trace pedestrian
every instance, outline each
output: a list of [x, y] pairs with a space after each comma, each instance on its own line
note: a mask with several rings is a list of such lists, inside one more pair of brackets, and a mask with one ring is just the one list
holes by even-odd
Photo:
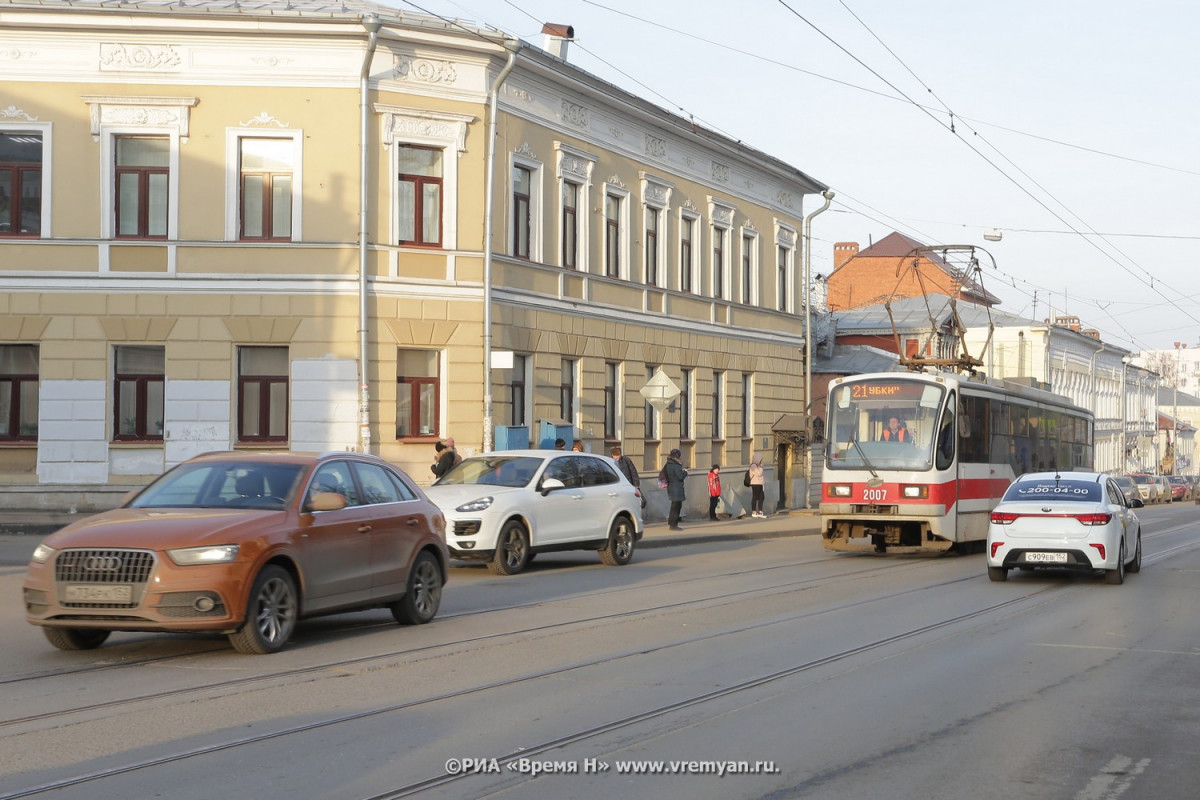
[[716, 511], [721, 498], [722, 491], [719, 472], [720, 468], [719, 464], [714, 464], [708, 474], [709, 504], [709, 519], [714, 521], [719, 520]]
[[453, 449], [446, 446], [445, 442], [439, 441], [435, 444], [435, 458], [430, 470], [435, 474], [435, 479], [440, 478], [448, 472], [453, 467], [455, 453]]
[[554, 448], [555, 450], [564, 451], [566, 448], [566, 444], [565, 439], [561, 438], [556, 438]]
[[575, 440], [570, 448], [574, 452], [584, 452], [584, 446], [581, 440]]
[[681, 530], [679, 523], [683, 504], [686, 498], [685, 493], [685, 481], [688, 473], [681, 463], [682, 453], [676, 448], [671, 450], [661, 473], [667, 484], [666, 488], [670, 504], [668, 523], [670, 530]]
[[765, 492], [764, 487], [764, 469], [762, 465], [763, 457], [761, 453], [756, 453], [748, 470], [750, 485], [752, 491], [751, 506], [751, 517], [764, 518], [763, 508]]
[[641, 496], [641, 506], [644, 510], [647, 504], [646, 495], [640, 491], [640, 477], [636, 465], [630, 457], [623, 455], [621, 446], [615, 446], [610, 449], [610, 453], [615, 462], [619, 472], [627, 478], [631, 485], [638, 489]]
[[452, 466], [456, 466], [462, 462], [462, 457], [458, 452], [456, 448], [454, 437], [448, 437], [445, 441], [445, 446], [449, 449], [453, 451], [453, 459]]

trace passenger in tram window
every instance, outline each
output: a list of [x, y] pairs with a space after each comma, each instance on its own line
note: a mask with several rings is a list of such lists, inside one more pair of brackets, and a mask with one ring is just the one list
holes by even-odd
[[911, 435], [908, 430], [903, 424], [897, 415], [891, 415], [888, 421], [888, 425], [881, 434], [880, 441], [888, 442], [907, 443], [911, 443]]

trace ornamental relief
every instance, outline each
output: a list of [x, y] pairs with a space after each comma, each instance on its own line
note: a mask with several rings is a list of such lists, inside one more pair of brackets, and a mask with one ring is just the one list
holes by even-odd
[[561, 104], [561, 113], [562, 119], [566, 122], [579, 127], [587, 128], [589, 124], [589, 115], [586, 107], [563, 100]]
[[714, 180], [723, 183], [728, 183], [730, 179], [730, 168], [727, 166], [716, 162], [712, 162], [711, 169], [711, 175]]
[[21, 119], [28, 121], [37, 121], [37, 117], [31, 117], [28, 113], [14, 105], [10, 104], [7, 108], [0, 109], [0, 119], [16, 120]]
[[177, 126], [181, 121], [181, 115], [178, 109], [157, 107], [109, 106], [105, 106], [101, 109], [99, 120], [102, 125], [133, 125], [163, 127], [168, 126]]
[[262, 126], [263, 127], [272, 126], [280, 128], [287, 128], [289, 125], [281, 121], [269, 114], [265, 110], [249, 120], [240, 123], [241, 127], [245, 128]]
[[574, 176], [584, 180], [589, 178], [592, 165], [591, 161], [568, 155], [563, 155], [560, 164], [560, 169], [563, 174]]
[[441, 84], [452, 85], [457, 79], [457, 75], [452, 62], [438, 60], [397, 56], [395, 60], [394, 74], [398, 79], [434, 84]]
[[506, 84], [506, 94], [521, 100], [527, 103], [532, 103], [534, 98], [533, 98], [532, 94], [524, 89], [511, 87]]
[[11, 60], [19, 60], [27, 58], [31, 58], [36, 55], [36, 51], [22, 50], [14, 48], [7, 48], [5, 49], [0, 49], [0, 59]]
[[645, 153], [656, 158], [666, 158], [667, 154], [667, 145], [666, 140], [645, 134]]
[[713, 205], [711, 215], [713, 222], [724, 227], [732, 227], [734, 208], [717, 205]]
[[666, 204], [668, 199], [669, 191], [667, 187], [647, 182], [644, 194], [645, 203], [662, 206]]
[[172, 71], [178, 69], [182, 63], [177, 47], [172, 45], [144, 45], [100, 44], [100, 70], [105, 71], [119, 70]]
[[793, 201], [791, 193], [782, 190], [777, 193], [776, 198], [777, 202], [782, 206], [788, 208], [793, 208]]
[[789, 228], [780, 227], [778, 234], [777, 241], [780, 244], [790, 248], [795, 245], [796, 232]]

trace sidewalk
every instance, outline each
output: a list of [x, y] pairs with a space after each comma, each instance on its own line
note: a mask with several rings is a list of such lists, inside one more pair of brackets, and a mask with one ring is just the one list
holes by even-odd
[[[650, 523], [645, 526], [644, 535], [638, 546], [644, 548], [674, 546], [707, 542], [765, 539], [818, 534], [820, 527], [819, 516], [815, 510], [784, 510], [763, 518], [746, 517], [713, 521], [704, 518], [693, 521], [685, 519], [678, 531], [670, 530], [665, 522]], [[44, 512], [0, 512], [0, 566], [23, 566], [27, 564], [33, 551], [46, 535], [71, 522], [85, 518], [86, 514], [67, 514]]]

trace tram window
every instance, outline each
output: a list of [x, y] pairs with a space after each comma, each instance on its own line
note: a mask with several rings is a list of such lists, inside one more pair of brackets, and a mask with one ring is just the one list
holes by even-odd
[[[990, 459], [990, 446], [991, 401], [986, 398], [963, 397], [961, 404], [961, 418], [959, 423], [960, 441], [960, 460], [967, 463], [988, 463]], [[1007, 448], [1004, 457], [1001, 461], [1007, 461]]]
[[954, 434], [956, 430], [955, 423], [955, 415], [953, 409], [953, 402], [948, 404], [942, 420], [936, 442], [935, 453], [935, 465], [937, 469], [947, 469], [953, 464], [955, 443], [957, 438]]

